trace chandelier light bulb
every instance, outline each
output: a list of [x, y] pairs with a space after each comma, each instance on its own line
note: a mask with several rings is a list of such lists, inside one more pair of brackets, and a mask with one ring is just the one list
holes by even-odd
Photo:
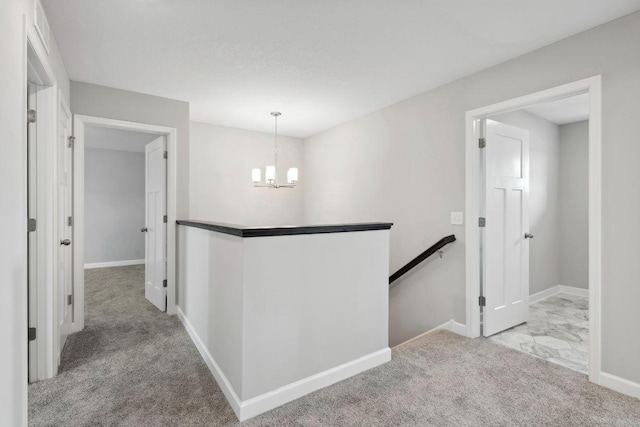
[[255, 168], [253, 169], [252, 170], [252, 181], [255, 185], [255, 183], [259, 183], [261, 180], [261, 171], [259, 168]]
[[276, 167], [272, 165], [268, 165], [270, 166], [266, 166], [265, 177], [266, 182], [269, 183], [274, 183], [276, 179]]
[[252, 180], [254, 187], [273, 188], [292, 188], [296, 186], [298, 179], [298, 169], [294, 167], [287, 170], [287, 184], [280, 184], [278, 181], [278, 176], [277, 172], [278, 168], [278, 132], [277, 121], [281, 113], [275, 111], [270, 113], [274, 118], [274, 165], [268, 165], [265, 169], [265, 183], [261, 184], [261, 170], [256, 168], [252, 169]]
[[289, 184], [293, 184], [297, 183], [298, 179], [298, 169], [296, 168], [290, 168], [287, 173], [287, 181]]

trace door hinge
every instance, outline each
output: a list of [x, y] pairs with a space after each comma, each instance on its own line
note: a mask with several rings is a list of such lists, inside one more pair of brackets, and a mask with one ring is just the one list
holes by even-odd
[[35, 123], [37, 118], [37, 114], [35, 110], [31, 109], [28, 109], [27, 114], [27, 123]]
[[481, 149], [486, 147], [486, 139], [484, 138], [479, 138], [479, 148], [481, 148]]
[[169, 216], [165, 215], [163, 217], [163, 222], [166, 223], [168, 222], [168, 217]]
[[163, 288], [167, 288], [167, 279], [164, 279], [163, 282]]
[[36, 328], [34, 327], [29, 327], [28, 330], [28, 341], [34, 341], [36, 338]]
[[67, 305], [72, 305], [73, 303], [73, 295], [71, 294], [70, 293], [67, 297]]
[[486, 298], [483, 296], [479, 296], [479, 306], [483, 307], [486, 306]]
[[164, 159], [168, 159], [168, 151], [164, 151], [163, 156]]
[[478, 222], [478, 226], [481, 227], [485, 227], [486, 225], [486, 218], [482, 217], [480, 217]]
[[32, 218], [29, 218], [28, 221], [28, 232], [32, 232], [36, 231], [37, 227], [37, 223], [36, 219]]
[[74, 144], [76, 139], [74, 136], [69, 136], [68, 139], [68, 147], [73, 147]]
[[67, 225], [69, 226], [73, 226], [73, 220], [72, 216], [69, 216], [67, 220]]

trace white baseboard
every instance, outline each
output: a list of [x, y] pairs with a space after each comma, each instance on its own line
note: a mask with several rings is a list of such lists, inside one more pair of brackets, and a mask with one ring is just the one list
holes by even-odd
[[178, 305], [176, 308], [178, 319], [180, 320], [193, 341], [222, 391], [237, 417], [240, 418], [241, 410], [241, 403], [240, 399], [227, 378], [200, 338], [191, 324]]
[[551, 296], [561, 293], [577, 296], [584, 297], [588, 297], [589, 293], [588, 289], [574, 287], [562, 285], [560, 284], [530, 295], [529, 298], [529, 304], [533, 304], [538, 302]]
[[244, 421], [315, 391], [331, 385], [370, 369], [385, 363], [391, 360], [391, 350], [387, 347], [354, 360], [295, 382], [285, 386], [242, 402], [241, 409], [240, 421]]
[[563, 293], [571, 295], [583, 297], [588, 298], [589, 296], [589, 290], [587, 289], [562, 285], [558, 285], [559, 293]]
[[140, 259], [136, 260], [132, 260], [114, 261], [110, 262], [92, 263], [88, 263], [84, 265], [84, 269], [88, 269], [103, 268], [110, 267], [125, 266], [145, 264], [145, 259]]
[[177, 314], [222, 390], [239, 420], [244, 421], [313, 392], [385, 363], [391, 360], [391, 351], [388, 347], [335, 367], [247, 400], [241, 401], [234, 389], [185, 316], [180, 307], [177, 307]]
[[608, 373], [600, 372], [600, 385], [626, 395], [636, 398], [640, 399], [640, 384], [625, 379]]
[[438, 326], [416, 336], [408, 340], [394, 346], [394, 348], [408, 343], [421, 338], [434, 332], [441, 330], [447, 330], [455, 333], [460, 335], [467, 336], [467, 329], [466, 325], [457, 322], [453, 319], [452, 319]]
[[464, 324], [459, 323], [452, 319], [451, 322], [451, 331], [455, 333], [466, 337], [467, 335], [467, 326]]
[[555, 295], [560, 292], [559, 291], [559, 285], [558, 285], [551, 287], [542, 291], [532, 294], [529, 297], [529, 304], [533, 304], [538, 302], [551, 296]]

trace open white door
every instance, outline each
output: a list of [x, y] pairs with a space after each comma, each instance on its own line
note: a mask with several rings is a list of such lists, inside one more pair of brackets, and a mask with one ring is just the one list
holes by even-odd
[[72, 275], [73, 249], [73, 220], [72, 216], [73, 202], [73, 145], [70, 140], [71, 132], [71, 114], [69, 109], [64, 103], [60, 101], [58, 116], [59, 120], [58, 127], [58, 167], [57, 174], [58, 178], [57, 193], [58, 212], [57, 219], [59, 246], [57, 272], [57, 287], [56, 298], [59, 340], [59, 344], [56, 349], [58, 361], [67, 338], [71, 331], [73, 310], [73, 279]]
[[166, 165], [165, 154], [166, 146], [165, 137], [161, 136], [147, 145], [145, 149], [146, 157], [145, 187], [146, 197], [146, 225], [142, 230], [146, 235], [145, 289], [145, 297], [158, 308], [166, 312], [166, 290], [164, 286], [166, 275], [166, 225], [165, 221], [166, 209]]
[[483, 229], [483, 294], [485, 298], [485, 305], [483, 313], [483, 336], [489, 336], [529, 320], [528, 300], [529, 290], [529, 239], [528, 197], [529, 193], [529, 131], [493, 121], [487, 119], [485, 132], [486, 146], [484, 152], [484, 168], [485, 178], [484, 201], [486, 224]]

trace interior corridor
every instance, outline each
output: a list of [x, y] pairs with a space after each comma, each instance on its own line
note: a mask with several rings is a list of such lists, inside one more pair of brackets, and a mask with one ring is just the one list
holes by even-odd
[[[311, 394], [243, 423], [250, 426], [292, 426], [487, 425], [585, 425], [608, 424], [607, 420], [640, 419], [638, 400], [589, 383], [586, 376], [483, 339], [468, 339], [447, 331], [438, 331], [394, 348], [392, 361]], [[86, 270], [86, 329], [70, 337], [64, 351], [59, 376], [29, 386], [29, 426], [218, 426], [239, 425], [233, 412], [179, 320], [159, 311], [144, 298], [144, 265]]]
[[85, 330], [70, 336], [61, 356], [60, 374], [52, 379], [29, 385], [29, 424], [33, 426], [129, 425], [138, 426], [181, 424], [181, 420], [188, 420], [194, 425], [205, 425], [211, 418], [231, 422], [235, 417], [201, 357], [179, 320], [160, 311], [144, 298], [144, 264], [124, 267], [101, 268], [85, 270]]

